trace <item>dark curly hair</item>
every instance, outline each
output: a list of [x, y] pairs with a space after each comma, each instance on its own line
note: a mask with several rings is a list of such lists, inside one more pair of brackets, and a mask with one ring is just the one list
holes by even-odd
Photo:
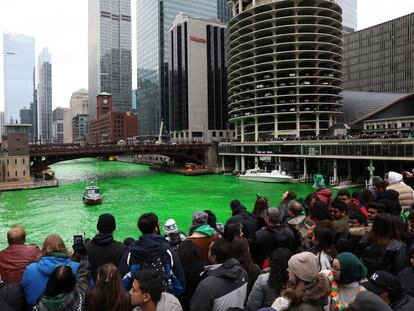
[[288, 270], [288, 260], [292, 257], [292, 253], [289, 249], [285, 248], [276, 248], [272, 253], [270, 257], [270, 273], [268, 281], [268, 286], [274, 289], [280, 293], [287, 283], [289, 278]]

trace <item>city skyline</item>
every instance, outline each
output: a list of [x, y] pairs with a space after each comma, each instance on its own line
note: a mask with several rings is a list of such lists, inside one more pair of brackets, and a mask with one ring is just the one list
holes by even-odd
[[[47, 46], [54, 54], [53, 108], [60, 106], [68, 108], [71, 94], [79, 89], [88, 87], [88, 72], [87, 31], [88, 1], [82, 0], [75, 0], [65, 4], [65, 10], [58, 1], [47, 0], [31, 1], [17, 0], [12, 3], [0, 2], [0, 45], [3, 46], [2, 37], [3, 32], [21, 33], [27, 36], [34, 36], [36, 43], [36, 55], [40, 54], [42, 47]], [[397, 0], [392, 2], [386, 1], [363, 0], [358, 2], [358, 30], [410, 13], [414, 11], [414, 3], [404, 0]], [[136, 59], [135, 26], [136, 22], [135, 15], [135, 8], [136, 2], [132, 0], [132, 22], [132, 41], [133, 49], [132, 64], [133, 88], [136, 88]], [[4, 97], [3, 74], [0, 74], [0, 111], [4, 111]], [[0, 66], [0, 71], [3, 72], [3, 61], [1, 57]], [[40, 9], [48, 6], [48, 11]], [[64, 40], [61, 39], [64, 33]]]

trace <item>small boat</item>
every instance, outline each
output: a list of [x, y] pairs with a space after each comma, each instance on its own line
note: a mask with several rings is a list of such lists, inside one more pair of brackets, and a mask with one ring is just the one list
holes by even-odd
[[273, 183], [283, 183], [288, 182], [294, 177], [287, 175], [285, 171], [274, 170], [270, 172], [265, 171], [258, 169], [251, 169], [249, 170], [245, 170], [247, 171], [243, 174], [238, 175], [238, 178], [244, 180]]
[[84, 204], [89, 205], [97, 205], [102, 203], [102, 196], [101, 196], [99, 187], [93, 182], [90, 182], [88, 186], [85, 189], [85, 191], [83, 195], [83, 200]]

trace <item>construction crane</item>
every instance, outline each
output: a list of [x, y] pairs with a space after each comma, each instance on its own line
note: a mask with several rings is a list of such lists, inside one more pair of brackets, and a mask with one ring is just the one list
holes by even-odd
[[160, 125], [159, 136], [157, 141], [156, 142], [157, 146], [158, 145], [162, 144], [162, 135], [164, 123], [164, 121], [162, 120]]

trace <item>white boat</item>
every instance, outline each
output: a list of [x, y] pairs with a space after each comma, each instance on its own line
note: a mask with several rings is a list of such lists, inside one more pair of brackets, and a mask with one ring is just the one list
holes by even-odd
[[270, 172], [265, 171], [258, 169], [245, 170], [247, 171], [243, 174], [241, 174], [237, 177], [240, 179], [254, 181], [262, 182], [275, 183], [281, 183], [288, 182], [294, 177], [287, 175], [285, 171], [274, 170]]
[[99, 187], [93, 182], [90, 182], [88, 186], [85, 189], [85, 191], [83, 195], [83, 200], [84, 204], [89, 205], [94, 205], [101, 204], [102, 202], [102, 196], [101, 196]]

